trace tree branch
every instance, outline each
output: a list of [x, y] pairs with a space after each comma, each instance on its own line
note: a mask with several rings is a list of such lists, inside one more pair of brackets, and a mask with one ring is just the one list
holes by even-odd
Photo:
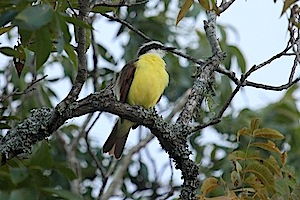
[[98, 3], [95, 4], [94, 7], [96, 6], [103, 7], [129, 7], [141, 5], [145, 4], [149, 2], [149, 0], [145, 0], [145, 1], [136, 2], [132, 3], [123, 3], [121, 2], [117, 4], [109, 3], [105, 1]]
[[[78, 70], [76, 78], [74, 83], [69, 93], [66, 98], [57, 105], [56, 110], [58, 113], [63, 112], [67, 105], [68, 105], [78, 99], [79, 94], [86, 79], [87, 75], [87, 70], [86, 49], [86, 28], [82, 27], [79, 27], [77, 33], [78, 37], [77, 41], [78, 45], [76, 49], [78, 57]], [[78, 16], [82, 21], [87, 22], [87, 16], [89, 12], [89, 1], [87, 0], [78, 0], [79, 8], [79, 16]]]

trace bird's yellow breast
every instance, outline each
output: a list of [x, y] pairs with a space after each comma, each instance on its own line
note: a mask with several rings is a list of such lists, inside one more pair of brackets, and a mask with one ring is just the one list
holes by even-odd
[[132, 83], [130, 87], [129, 92], [127, 98], [128, 103], [132, 105], [138, 105], [142, 106], [146, 108], [154, 107], [157, 102], [168, 84], [169, 80], [169, 76], [165, 69], [165, 63], [163, 59], [159, 55], [147, 53], [139, 57], [138, 61], [135, 64], [136, 69]]

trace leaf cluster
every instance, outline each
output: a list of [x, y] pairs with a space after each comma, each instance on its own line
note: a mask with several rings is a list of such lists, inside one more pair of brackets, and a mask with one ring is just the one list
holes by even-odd
[[[67, 187], [63, 189], [57, 186], [69, 185], [67, 184], [69, 183], [59, 177], [64, 177], [71, 181], [77, 178], [74, 172], [68, 167], [66, 163], [58, 162], [53, 157], [49, 144], [44, 140], [33, 148], [33, 153], [26, 159], [19, 160], [18, 158], [11, 159], [4, 165], [0, 166], [0, 199], [20, 200], [37, 199], [43, 200], [44, 199], [55, 199], [59, 198], [64, 199], [71, 199], [78, 200], [82, 199], [75, 194], [69, 191]], [[60, 180], [60, 185], [56, 185], [54, 180]]]
[[[230, 181], [221, 179], [219, 180], [213, 177], [205, 179], [201, 188], [201, 199], [206, 199], [206, 196], [213, 190], [223, 185], [223, 191], [225, 195], [221, 198], [228, 199], [259, 199], [263, 200], [272, 199], [298, 199], [299, 193], [299, 185], [297, 184], [295, 172], [290, 166], [286, 164], [287, 156], [287, 151], [282, 152], [275, 143], [275, 140], [282, 140], [285, 138], [283, 134], [271, 128], [259, 128], [259, 120], [255, 118], [251, 120], [250, 127], [241, 128], [237, 133], [237, 142], [241, 142], [241, 137], [243, 142], [247, 144], [245, 148], [240, 148], [235, 150], [228, 155], [227, 159], [232, 162], [233, 166], [230, 175]], [[208, 199], [218, 199], [220, 196]]]

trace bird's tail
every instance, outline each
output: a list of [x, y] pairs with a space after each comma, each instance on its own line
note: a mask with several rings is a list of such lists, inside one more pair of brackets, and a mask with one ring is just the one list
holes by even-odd
[[129, 133], [131, 127], [135, 125], [135, 123], [131, 122], [132, 121], [121, 119], [119, 118], [114, 127], [111, 133], [108, 138], [104, 144], [103, 149], [103, 153], [105, 153], [109, 152], [110, 155], [115, 155], [113, 156], [117, 159], [119, 159], [121, 158], [124, 147]]

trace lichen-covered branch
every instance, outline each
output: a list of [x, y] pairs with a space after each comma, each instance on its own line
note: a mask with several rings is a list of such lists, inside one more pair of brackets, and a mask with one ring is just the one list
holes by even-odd
[[29, 117], [8, 132], [4, 138], [0, 142], [0, 152], [6, 156], [4, 157], [9, 159], [21, 154], [31, 152], [31, 148], [33, 144], [50, 136], [50, 133], [46, 130], [53, 111], [53, 109], [47, 108], [41, 108], [39, 109], [33, 109]]

